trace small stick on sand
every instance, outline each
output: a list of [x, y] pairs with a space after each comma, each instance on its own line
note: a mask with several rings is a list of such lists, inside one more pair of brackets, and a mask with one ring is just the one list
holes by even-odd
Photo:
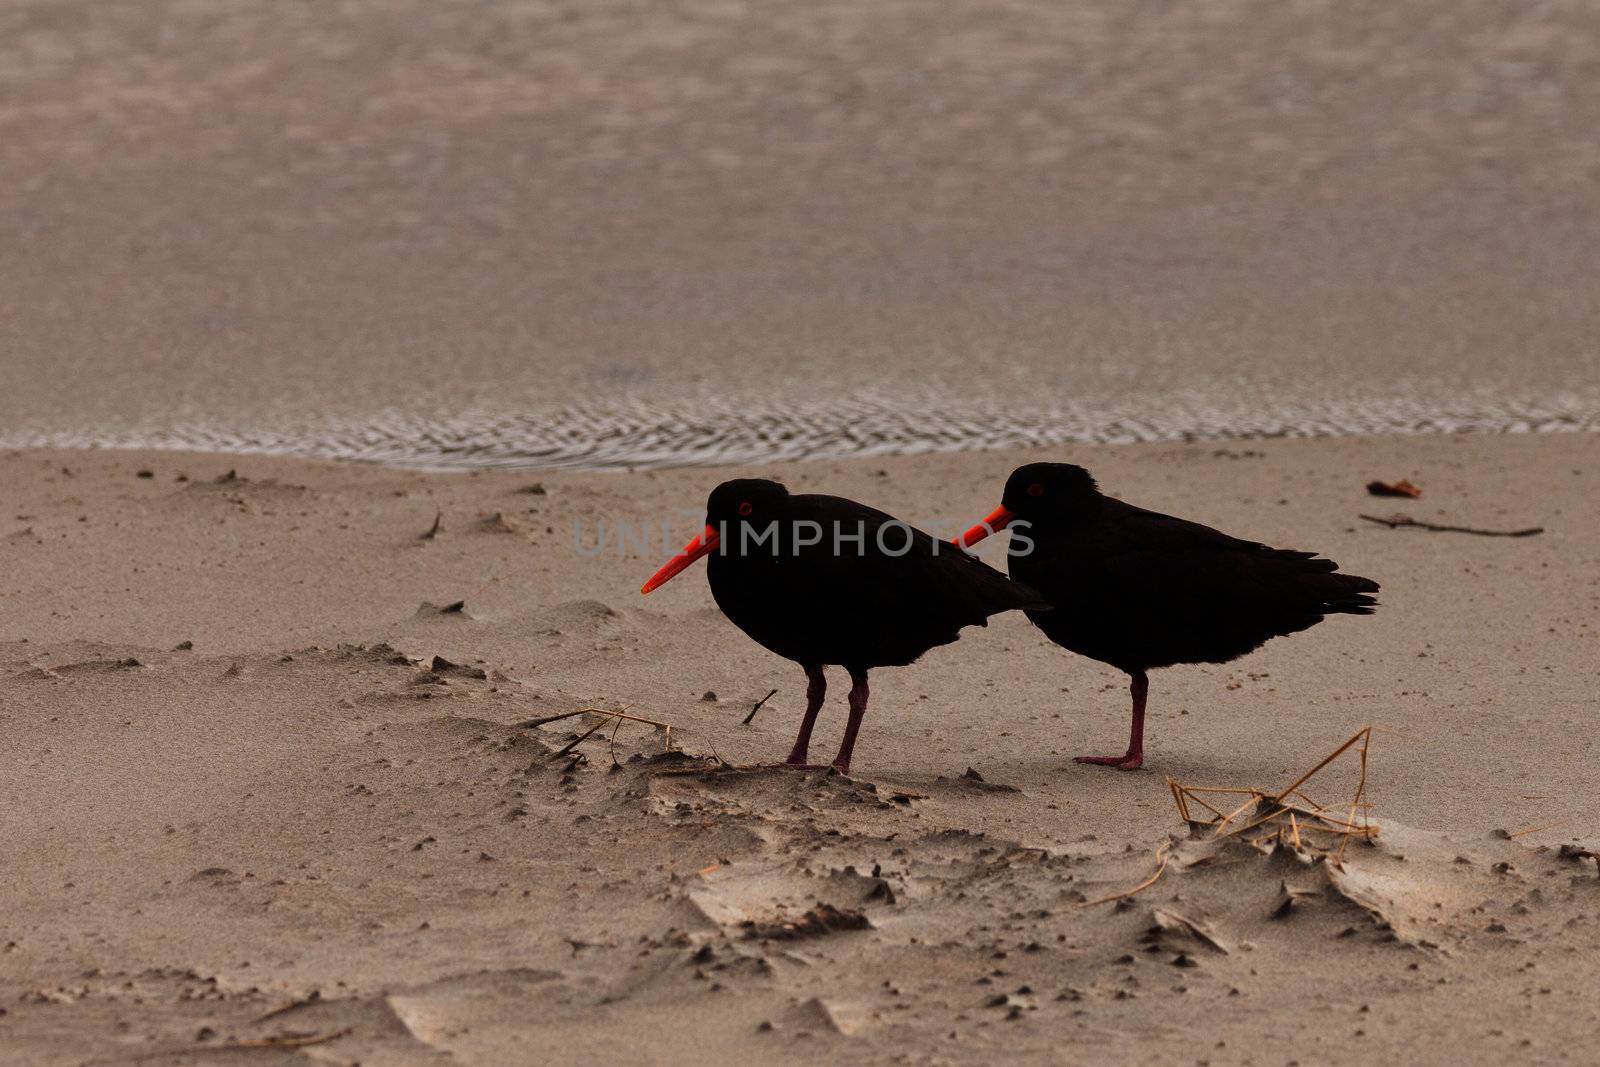
[[606, 724], [608, 720], [602, 719], [583, 734], [576, 738], [554, 754], [552, 759], [558, 759], [567, 755], [580, 744]]
[[1086, 908], [1130, 897], [1150, 887], [1160, 878], [1168, 864], [1168, 854], [1171, 846], [1169, 842], [1157, 850], [1158, 865], [1155, 870], [1147, 879], [1131, 889], [1076, 905], [1077, 908]]
[[1508, 839], [1513, 839], [1527, 835], [1554, 828], [1564, 826], [1572, 820], [1565, 819], [1554, 822], [1524, 829], [1507, 835]]
[[353, 1028], [348, 1028], [327, 1034], [287, 1035], [256, 1039], [242, 1039], [223, 1043], [219, 1048], [303, 1048], [330, 1042], [349, 1034]]
[[620, 729], [622, 719], [618, 718], [609, 739], [609, 747], [608, 751], [613, 767], [619, 766], [615, 752], [615, 742], [617, 734]]
[[[1370, 745], [1371, 729], [1370, 724], [1359, 736], [1365, 737], [1360, 749], [1361, 773], [1357, 789], [1347, 821], [1353, 822], [1357, 809], [1361, 806], [1363, 801], [1368, 769], [1368, 750]], [[1350, 836], [1345, 836], [1341, 841], [1335, 861], [1341, 864]], [[1361, 810], [1364, 827], [1368, 818], [1368, 811], [1364, 806]]]
[[1330, 816], [1323, 815], [1315, 817], [1324, 825], [1315, 827], [1329, 833], [1341, 833], [1364, 834], [1373, 832], [1375, 828], [1368, 825], [1360, 825], [1346, 822]]
[[1224, 817], [1217, 826], [1212, 839], [1220, 839], [1223, 835], [1223, 829], [1236, 817], [1255, 804], [1259, 803], [1258, 795], [1252, 795], [1251, 799], [1240, 806], [1231, 813]]
[[1544, 531], [1543, 527], [1535, 527], [1512, 530], [1495, 530], [1464, 526], [1430, 523], [1398, 515], [1387, 518], [1363, 514], [1359, 514], [1359, 518], [1392, 528], [1409, 527], [1434, 532], [1458, 532], [1482, 536], [1501, 537], [1526, 537], [1540, 534]]
[[440, 531], [442, 516], [442, 511], [436, 508], [436, 515], [431, 526], [427, 531], [420, 535], [418, 539], [424, 541], [428, 541], [434, 539]]
[[742, 720], [742, 725], [750, 725], [757, 712], [770, 698], [778, 692], [778, 689], [773, 689], [765, 696], [754, 705], [750, 713]]
[[257, 1024], [306, 1006], [320, 1002], [321, 998], [320, 990], [314, 990], [303, 998], [296, 999], [277, 1008], [271, 1010], [253, 1020], [252, 1024]]
[[1169, 776], [1167, 782], [1181, 817], [1186, 824], [1191, 821], [1189, 811], [1181, 788], [1177, 782]]
[[1325, 810], [1325, 807], [1311, 798], [1303, 791], [1298, 789], [1294, 791], [1297, 796], [1304, 800], [1319, 813]]
[[[1276, 805], [1282, 802], [1283, 798], [1293, 792], [1352, 746], [1365, 737], [1370, 737], [1371, 726], [1368, 726], [1359, 731], [1332, 753], [1273, 798], [1272, 803]], [[1365, 746], [1362, 747], [1363, 771], [1362, 779], [1363, 785], [1365, 780]], [[1352, 809], [1352, 819], [1355, 814]], [[1360, 794], [1358, 789], [1358, 799]]]
[[1214, 835], [1213, 840], [1235, 836], [1280, 819], [1287, 813], [1284, 809], [1277, 809], [1255, 820], [1229, 830], [1226, 834], [1220, 833]]
[[[665, 722], [629, 715], [624, 712], [633, 705], [626, 705], [623, 710], [614, 710], [594, 708], [585, 708], [529, 720], [517, 724], [516, 729], [530, 729], [583, 714], [594, 714], [604, 716], [597, 728], [613, 718], [650, 725], [665, 732], [665, 744], [664, 751], [671, 751], [671, 739], [672, 725]], [[557, 756], [564, 754], [568, 750], [564, 749]], [[590, 734], [585, 734], [581, 741]]]
[[1193, 801], [1210, 811], [1219, 819], [1224, 818], [1224, 813], [1199, 796], [1195, 795], [1193, 791], [1181, 786], [1179, 787], [1185, 797], [1186, 801]]
[[591, 708], [586, 708], [525, 721], [516, 725], [518, 729], [531, 729], [568, 718], [588, 713], [605, 714], [601, 709]]

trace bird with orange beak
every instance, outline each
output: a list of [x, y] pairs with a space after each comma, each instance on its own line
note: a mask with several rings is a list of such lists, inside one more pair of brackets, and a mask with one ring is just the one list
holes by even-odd
[[849, 716], [833, 769], [847, 774], [868, 700], [868, 671], [877, 667], [909, 665], [931, 648], [956, 641], [963, 626], [986, 625], [987, 617], [1011, 609], [1048, 607], [1036, 595], [976, 558], [881, 511], [841, 497], [792, 494], [776, 481], [740, 478], [720, 484], [708, 495], [705, 530], [643, 584], [647, 595], [705, 556], [712, 597], [727, 617], [759, 645], [802, 666], [808, 680], [806, 710], [785, 767], [815, 769], [807, 762], [811, 734], [826, 693], [825, 666], [843, 666], [850, 677]]
[[1017, 468], [1006, 482], [1000, 506], [956, 541], [967, 548], [1001, 529], [1027, 529], [1021, 545], [1015, 537], [1008, 555], [1010, 576], [1037, 590], [1056, 610], [1028, 614], [1049, 639], [1073, 652], [1118, 668], [1131, 677], [1132, 717], [1129, 746], [1122, 755], [1077, 757], [1078, 761], [1134, 771], [1142, 765], [1144, 717], [1150, 670], [1185, 663], [1224, 663], [1250, 652], [1271, 638], [1306, 630], [1333, 614], [1372, 614], [1379, 585], [1370, 579], [1338, 572], [1338, 564], [1309, 552], [1279, 549], [1233, 537], [1201, 524], [1137, 507], [1100, 493], [1092, 476], [1080, 466], [1058, 463], [1034, 463]]

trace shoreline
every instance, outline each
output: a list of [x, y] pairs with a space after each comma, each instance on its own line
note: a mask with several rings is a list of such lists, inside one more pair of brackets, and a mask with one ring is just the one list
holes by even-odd
[[483, 470], [641, 470], [820, 461], [882, 456], [1148, 444], [1194, 444], [1331, 438], [1469, 434], [1600, 433], [1600, 399], [1569, 395], [1542, 399], [1464, 398], [1453, 404], [1432, 400], [1282, 402], [1272, 408], [1226, 408], [1197, 398], [1130, 398], [1118, 403], [1032, 409], [990, 402], [940, 407], [867, 397], [844, 402], [789, 403], [778, 409], [724, 401], [656, 404], [638, 401], [574, 406], [516, 414], [473, 411], [449, 419], [430, 419], [395, 411], [361, 421], [314, 420], [280, 429], [233, 429], [205, 423], [144, 429], [23, 430], [0, 436], [0, 449], [81, 449], [209, 453], [368, 462], [422, 471]]
[[[881, 457], [710, 470], [425, 473], [372, 465], [162, 452], [12, 451], [0, 455], [12, 501], [1, 532], [0, 743], [12, 756], [0, 826], [16, 858], [0, 876], [0, 943], [9, 943], [0, 1046], [41, 1064], [150, 1053], [204, 1057], [228, 1041], [310, 1033], [340, 1056], [413, 1062], [445, 1050], [472, 1063], [607, 1056], [648, 1028], [659, 1056], [880, 1059], [892, 1052], [976, 1062], [1003, 1040], [1019, 1059], [1046, 1059], [1068, 1041], [1089, 1057], [1160, 1063], [1199, 1049], [1286, 1041], [1326, 1061], [1381, 1053], [1443, 1063], [1450, 1033], [1473, 1037], [1480, 1055], [1556, 1055], [1595, 982], [1594, 871], [1557, 847], [1595, 848], [1600, 811], [1593, 774], [1600, 516], [1600, 437], [1557, 434], [1320, 439]], [[735, 474], [779, 475], [797, 490], [842, 493], [897, 514], [981, 518], [1013, 464], [1044, 457], [1084, 462], [1111, 494], [1284, 547], [1314, 549], [1384, 584], [1376, 616], [1336, 618], [1224, 667], [1173, 668], [1153, 675], [1146, 771], [1126, 775], [1069, 760], [1126, 736], [1125, 679], [1048, 644], [1022, 617], [1001, 616], [907, 668], [877, 671], [852, 779], [740, 769], [781, 757], [797, 722], [803, 679], [723, 620], [695, 571], [642, 600], [637, 587], [662, 559], [636, 542], [588, 559], [570, 550], [570, 524], [692, 513], [714, 482]], [[1381, 835], [1332, 869], [1186, 839], [1167, 784], [1282, 788], [1367, 723], [1376, 725], [1367, 791]], [[1514, 540], [1387, 529], [1355, 518], [1397, 511], [1427, 521], [1546, 529]], [[617, 721], [568, 750], [595, 715], [522, 730], [516, 724], [592, 706], [672, 724], [672, 756], [649, 725]], [[1421, 501], [1373, 500], [1362, 488], [1372, 477], [1415, 481]], [[1339, 763], [1316, 780], [1317, 800], [1348, 798], [1356, 770]], [[842, 694], [831, 691], [814, 744], [827, 751], [842, 729]], [[1173, 866], [1123, 908], [1091, 902], [1139, 886], [1166, 854]], [[1288, 884], [1299, 918], [1270, 918]]]

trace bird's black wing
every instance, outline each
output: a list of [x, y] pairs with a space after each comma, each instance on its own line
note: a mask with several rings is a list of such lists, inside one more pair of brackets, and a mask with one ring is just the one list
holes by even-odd
[[984, 624], [990, 615], [1013, 609], [1047, 609], [1048, 605], [1039, 595], [950, 543], [943, 542], [885, 513], [842, 497], [801, 496], [790, 499], [793, 520], [818, 522], [823, 528], [823, 542], [801, 549], [790, 559], [777, 562], [793, 584], [790, 602], [801, 606], [815, 627], [829, 631], [828, 645], [836, 650], [825, 661], [850, 664], [852, 654], [865, 666], [910, 663], [929, 648], [956, 640], [962, 627]]
[[1370, 614], [1378, 584], [1360, 576], [1339, 573], [1337, 563], [1310, 552], [1280, 549], [1235, 537], [1195, 522], [1108, 500], [1097, 519], [1074, 531], [1061, 552], [1042, 552], [1035, 565], [1012, 569], [1046, 593], [1061, 612], [1089, 616], [1073, 625], [1075, 641], [1097, 643], [1089, 654], [1118, 663], [1101, 651], [1121, 653], [1123, 666], [1142, 656], [1149, 667], [1178, 662], [1223, 662], [1253, 649], [1271, 637], [1306, 629], [1332, 613]]

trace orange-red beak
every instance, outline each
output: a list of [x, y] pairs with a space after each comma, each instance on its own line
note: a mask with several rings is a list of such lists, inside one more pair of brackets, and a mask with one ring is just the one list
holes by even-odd
[[720, 537], [718, 531], [708, 524], [702, 533], [688, 543], [682, 551], [667, 562], [641, 587], [641, 594], [648, 594], [690, 566], [693, 562], [715, 550], [719, 546]]
[[982, 522], [970, 528], [954, 542], [962, 547], [969, 547], [1007, 526], [1015, 519], [1015, 515], [1002, 505], [989, 514]]

